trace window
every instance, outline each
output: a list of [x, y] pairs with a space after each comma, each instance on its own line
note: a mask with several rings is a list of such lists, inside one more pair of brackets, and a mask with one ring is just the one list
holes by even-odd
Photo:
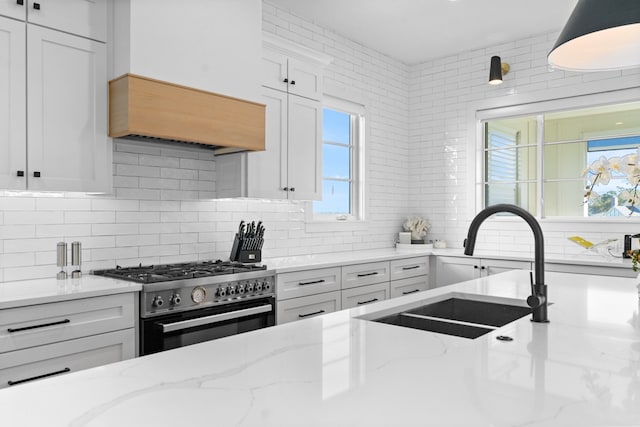
[[[603, 156], [606, 162], [629, 155], [635, 155], [640, 145], [640, 102], [627, 103], [551, 112], [519, 117], [499, 118], [483, 121], [483, 201], [485, 206], [500, 203], [516, 204], [541, 217], [579, 217], [640, 215], [639, 206], [630, 207], [625, 195], [636, 190], [634, 177], [621, 171], [612, 172], [609, 182], [602, 176], [599, 183], [593, 170]], [[586, 190], [594, 183], [592, 195], [585, 199]]]
[[322, 200], [313, 203], [314, 217], [318, 219], [360, 219], [362, 215], [362, 180], [359, 173], [361, 169], [361, 156], [363, 141], [363, 129], [364, 121], [363, 106], [336, 99], [327, 98], [323, 110], [322, 143]]

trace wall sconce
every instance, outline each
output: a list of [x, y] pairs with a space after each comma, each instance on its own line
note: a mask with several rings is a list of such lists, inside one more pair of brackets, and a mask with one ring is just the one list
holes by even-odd
[[574, 71], [602, 71], [640, 67], [640, 0], [618, 0], [614, 2], [598, 0], [579, 0], [576, 6], [552, 49], [548, 55], [548, 62], [552, 67]]
[[503, 84], [503, 76], [509, 73], [510, 67], [508, 63], [502, 62], [500, 56], [492, 56], [491, 59], [490, 69], [489, 84], [494, 85]]

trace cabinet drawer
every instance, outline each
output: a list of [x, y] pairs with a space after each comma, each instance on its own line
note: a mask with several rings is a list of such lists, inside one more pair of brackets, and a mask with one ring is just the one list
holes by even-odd
[[134, 328], [124, 330], [26, 349], [0, 354], [0, 388], [16, 385], [69, 372], [73, 372], [116, 362], [134, 357], [135, 337]]
[[428, 289], [428, 274], [423, 276], [413, 277], [405, 279], [396, 280], [390, 281], [390, 298], [393, 298], [418, 292], [423, 291]]
[[355, 288], [347, 289], [342, 292], [342, 308], [345, 309], [356, 307], [367, 304], [388, 299], [389, 297], [389, 286], [388, 282], [374, 284]]
[[425, 256], [426, 257], [417, 257], [390, 261], [390, 266], [391, 280], [395, 280], [425, 275], [429, 273], [429, 258]]
[[342, 289], [345, 289], [383, 282], [388, 282], [390, 278], [389, 266], [389, 262], [377, 262], [371, 263], [342, 266]]
[[134, 314], [134, 293], [125, 293], [106, 296], [14, 308], [3, 310], [0, 320], [0, 353], [16, 350], [108, 332], [121, 329], [131, 328], [135, 325]]
[[341, 290], [341, 270], [339, 266], [332, 268], [326, 268], [278, 274], [276, 280], [277, 296], [278, 300], [283, 300], [298, 297]]
[[321, 294], [303, 297], [277, 302], [277, 323], [280, 324], [311, 317], [336, 311], [341, 310], [341, 304], [340, 291], [334, 291]]
[[81, 0], [41, 0], [39, 10], [28, 6], [28, 21], [32, 23], [103, 42], [107, 40], [107, 0], [95, 0], [91, 1]]

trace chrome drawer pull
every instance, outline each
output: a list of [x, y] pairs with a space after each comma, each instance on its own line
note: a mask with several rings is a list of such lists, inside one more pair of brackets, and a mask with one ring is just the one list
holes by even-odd
[[419, 292], [419, 289], [416, 289], [414, 290], [402, 292], [403, 295], [411, 294], [417, 292]]
[[379, 298], [375, 298], [370, 300], [362, 302], [357, 302], [358, 305], [361, 305], [371, 303], [379, 300], [377, 299]]
[[325, 310], [319, 310], [319, 311], [306, 314], [299, 314], [298, 317], [300, 318], [304, 318], [315, 315], [320, 314], [325, 312]]
[[70, 319], [65, 319], [63, 320], [49, 323], [30, 326], [17, 328], [9, 328], [6, 330], [10, 333], [18, 332], [45, 327], [59, 325], [63, 324], [70, 323]]
[[402, 270], [408, 270], [415, 269], [420, 267], [419, 265], [415, 265], [417, 266], [403, 267]]
[[299, 285], [303, 286], [306, 285], [322, 283], [326, 282], [325, 281], [324, 279], [320, 279], [320, 280], [305, 282], [299, 282]]
[[166, 333], [209, 324], [218, 323], [223, 321], [236, 319], [262, 313], [270, 312], [273, 308], [271, 304], [266, 304], [260, 306], [243, 309], [207, 316], [181, 321], [170, 323], [164, 323], [160, 322], [156, 323], [161, 327], [163, 333]]
[[14, 381], [9, 380], [7, 383], [10, 387], [11, 386], [27, 382], [44, 378], [72, 371], [68, 367], [61, 370], [49, 373], [36, 376], [20, 380]]
[[357, 277], [364, 277], [369, 276], [376, 275], [379, 273], [377, 272], [370, 272], [372, 273], [367, 273], [357, 274]]

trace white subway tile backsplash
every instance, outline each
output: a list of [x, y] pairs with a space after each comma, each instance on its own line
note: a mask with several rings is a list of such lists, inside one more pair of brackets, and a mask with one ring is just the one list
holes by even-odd
[[[121, 139], [114, 140], [114, 192], [108, 196], [71, 193], [38, 194], [21, 191], [0, 191], [0, 281], [55, 276], [55, 245], [59, 240], [83, 242], [83, 270], [218, 258], [227, 259], [239, 221], [263, 220], [267, 230], [263, 257], [273, 257], [390, 247], [403, 221], [411, 214], [424, 215], [433, 224], [428, 237], [445, 239], [451, 247], [460, 247], [475, 209], [467, 164], [475, 132], [468, 130], [470, 109], [477, 103], [488, 105], [553, 88], [560, 97], [596, 91], [600, 84], [608, 90], [637, 85], [640, 69], [584, 75], [548, 69], [545, 56], [557, 36], [556, 32], [456, 54], [410, 67], [266, 2], [263, 6], [263, 31], [281, 35], [295, 42], [333, 56], [333, 61], [324, 69], [324, 88], [333, 95], [354, 97], [356, 101], [367, 103], [367, 230], [309, 232], [305, 228], [305, 216], [310, 204], [303, 202], [242, 199], [216, 200], [216, 171], [213, 151], [196, 147]], [[578, 233], [600, 241], [612, 235], [621, 239], [629, 224], [607, 226], [607, 233], [592, 224], [543, 222], [548, 253], [584, 254], [566, 238]], [[533, 251], [530, 231], [517, 221], [485, 221], [477, 247], [528, 255]], [[513, 67], [500, 88], [486, 85], [488, 57], [500, 53]]]

